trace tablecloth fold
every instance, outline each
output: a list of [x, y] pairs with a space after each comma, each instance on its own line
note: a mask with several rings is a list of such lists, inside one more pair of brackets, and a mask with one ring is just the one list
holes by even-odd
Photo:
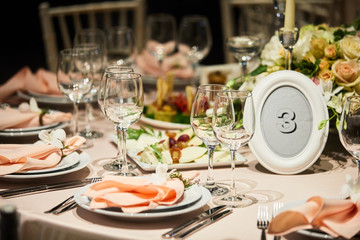
[[280, 213], [270, 222], [268, 230], [267, 230], [269, 234], [278, 235], [284, 235], [296, 231], [304, 229], [319, 229], [334, 237], [339, 237], [339, 236], [350, 239], [360, 231], [360, 199], [355, 204], [351, 200], [335, 199], [329, 199], [318, 196], [315, 196], [310, 198], [304, 203]]

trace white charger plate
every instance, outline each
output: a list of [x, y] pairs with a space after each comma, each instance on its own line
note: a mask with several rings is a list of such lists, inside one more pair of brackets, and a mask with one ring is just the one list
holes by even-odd
[[170, 211], [164, 211], [164, 209], [161, 211], [151, 211], [139, 213], [125, 213], [117, 211], [106, 210], [100, 209], [91, 209], [89, 206], [90, 201], [89, 198], [82, 195], [89, 186], [89, 185], [79, 189], [75, 194], [74, 197], [75, 200], [79, 206], [87, 210], [99, 214], [119, 218], [125, 219], [140, 220], [150, 220], [176, 216], [182, 214], [188, 213], [196, 210], [203, 207], [208, 203], [211, 198], [211, 193], [205, 188], [201, 186], [195, 186], [197, 187], [196, 191], [198, 191], [201, 197], [198, 201], [191, 205], [187, 207], [181, 208], [177, 208], [167, 209]]
[[30, 130], [27, 128], [22, 128], [22, 130], [18, 131], [12, 131], [8, 129], [4, 131], [5, 130], [0, 130], [0, 136], [9, 137], [14, 137], [31, 136], [38, 135], [41, 130], [48, 130], [59, 129], [67, 127], [69, 124], [69, 122], [61, 122], [59, 123], [53, 124], [37, 127], [30, 128]]
[[76, 166], [80, 163], [80, 156], [77, 152], [73, 152], [62, 159], [59, 163], [59, 164], [52, 168], [42, 169], [34, 170], [30, 170], [22, 172], [12, 173], [18, 175], [37, 174], [47, 173], [61, 171], [72, 168]]
[[51, 172], [34, 174], [12, 174], [1, 176], [0, 175], [0, 179], [7, 179], [26, 180], [40, 178], [52, 177], [62, 175], [68, 174], [74, 172], [75, 172], [84, 168], [88, 165], [90, 164], [91, 160], [90, 156], [85, 152], [80, 153], [80, 161], [76, 167], [71, 168], [62, 170], [62, 171]]

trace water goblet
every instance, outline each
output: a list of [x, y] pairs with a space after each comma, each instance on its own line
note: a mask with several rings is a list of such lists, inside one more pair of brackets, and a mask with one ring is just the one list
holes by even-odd
[[118, 147], [118, 154], [117, 158], [121, 165], [120, 171], [117, 175], [128, 176], [133, 176], [137, 174], [129, 169], [126, 159], [126, 146], [127, 130], [130, 125], [137, 122], [140, 118], [143, 111], [144, 104], [143, 87], [141, 75], [136, 73], [116, 73], [108, 72], [103, 74], [103, 80], [99, 90], [98, 97], [100, 100], [99, 104], [103, 104], [103, 110], [107, 118], [114, 123], [117, 135]]
[[198, 69], [199, 62], [206, 56], [207, 56], [212, 46], [212, 39], [210, 26], [207, 18], [203, 16], [199, 15], [189, 15], [183, 17], [180, 24], [179, 37], [179, 44], [178, 46], [179, 52], [183, 53], [189, 60], [192, 64], [193, 69], [196, 73]]
[[229, 148], [231, 155], [231, 167], [232, 177], [230, 190], [229, 194], [222, 197], [215, 198], [213, 201], [215, 204], [224, 205], [235, 208], [236, 207], [244, 207], [254, 203], [257, 201], [253, 197], [240, 194], [236, 192], [235, 173], [235, 166], [236, 154], [238, 150], [249, 142], [253, 135], [255, 128], [255, 117], [253, 100], [251, 92], [236, 90], [225, 90], [217, 93], [214, 104], [212, 124], [214, 133], [219, 142], [225, 145]]
[[135, 59], [137, 52], [136, 47], [135, 40], [132, 29], [127, 27], [121, 26], [123, 27], [113, 27], [108, 30], [107, 35], [107, 59], [109, 64], [114, 65], [112, 64], [134, 67]]
[[149, 16], [147, 20], [146, 33], [146, 49], [154, 56], [155, 56], [159, 64], [159, 70], [160, 76], [162, 73], [162, 63], [164, 58], [175, 50], [176, 46], [176, 23], [175, 18], [171, 15], [165, 14], [159, 13], [161, 14], [153, 14]]
[[357, 175], [355, 179], [359, 183], [360, 169], [360, 154], [359, 156], [360, 150], [360, 96], [352, 96], [347, 98], [341, 115], [339, 129], [339, 134], [340, 140], [345, 149], [355, 158], [357, 166]]
[[92, 48], [88, 48], [78, 47], [80, 48], [65, 49], [60, 51], [57, 70], [57, 83], [62, 93], [68, 96], [73, 103], [74, 109], [74, 123], [73, 134], [74, 136], [79, 135], [78, 124], [78, 107], [80, 102], [84, 95], [88, 93], [91, 89], [93, 83], [94, 73], [94, 63], [96, 56], [96, 51]]
[[101, 76], [107, 61], [106, 37], [104, 32], [99, 29], [88, 29], [83, 29], [76, 32], [73, 45], [76, 47], [90, 45], [95, 45], [98, 50], [98, 58], [95, 63], [95, 72], [93, 84], [91, 89], [89, 93], [85, 95], [83, 99], [85, 103], [85, 128], [80, 131], [80, 135], [88, 139], [101, 138], [104, 134], [91, 128], [91, 119], [94, 115], [94, 110], [91, 103], [96, 95], [100, 84]]
[[212, 120], [213, 116], [212, 114], [213, 106], [215, 98], [217, 92], [228, 88], [227, 86], [218, 84], [203, 84], [198, 87], [193, 103], [191, 112], [190, 121], [193, 130], [196, 136], [202, 140], [206, 146], [208, 153], [208, 169], [206, 182], [203, 187], [207, 188], [213, 196], [218, 196], [226, 194], [229, 188], [221, 186], [215, 182], [214, 178], [213, 161], [214, 150], [219, 143], [214, 134], [212, 127]]

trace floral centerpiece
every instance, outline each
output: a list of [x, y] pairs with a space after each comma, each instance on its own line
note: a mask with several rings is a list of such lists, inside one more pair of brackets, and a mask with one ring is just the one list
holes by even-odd
[[[321, 89], [328, 108], [332, 113], [329, 119], [322, 121], [319, 126], [320, 129], [326, 125], [328, 121], [336, 117], [338, 126], [339, 119], [339, 115], [342, 111], [343, 105], [348, 96], [360, 94], [360, 18], [348, 25], [344, 25], [336, 27], [331, 27], [326, 24], [316, 25], [308, 25], [304, 26], [300, 29], [298, 41], [294, 47], [293, 52], [293, 56], [291, 69], [302, 73], [307, 76]], [[261, 53], [261, 63], [255, 70], [250, 73], [250, 77], [247, 77], [245, 82], [240, 82], [240, 77], [229, 81], [227, 85], [232, 88], [251, 91], [262, 78], [273, 72], [285, 69], [285, 51], [279, 40], [277, 35], [274, 35], [264, 47]]]

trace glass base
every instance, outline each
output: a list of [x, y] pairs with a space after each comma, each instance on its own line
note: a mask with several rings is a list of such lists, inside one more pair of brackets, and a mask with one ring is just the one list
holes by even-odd
[[85, 129], [81, 131], [80, 132], [80, 136], [85, 137], [87, 139], [94, 139], [103, 137], [103, 133], [102, 132], [94, 131], [95, 130], [88, 131]]
[[[117, 172], [121, 171], [122, 167], [122, 163], [118, 163], [117, 161], [113, 161], [113, 162], [105, 164], [104, 166], [103, 164], [103, 168], [108, 171], [117, 171]], [[131, 171], [137, 168], [135, 166], [128, 162], [128, 167], [129, 171]]]
[[246, 207], [251, 205], [257, 202], [258, 201], [254, 198], [250, 196], [239, 194], [235, 195], [228, 195], [223, 197], [215, 198], [213, 199], [213, 203], [217, 205], [226, 205], [227, 207], [236, 208]]
[[221, 186], [217, 184], [211, 185], [204, 184], [203, 186], [207, 189], [208, 189], [212, 196], [222, 196], [228, 194], [229, 190], [229, 188], [224, 186]]

